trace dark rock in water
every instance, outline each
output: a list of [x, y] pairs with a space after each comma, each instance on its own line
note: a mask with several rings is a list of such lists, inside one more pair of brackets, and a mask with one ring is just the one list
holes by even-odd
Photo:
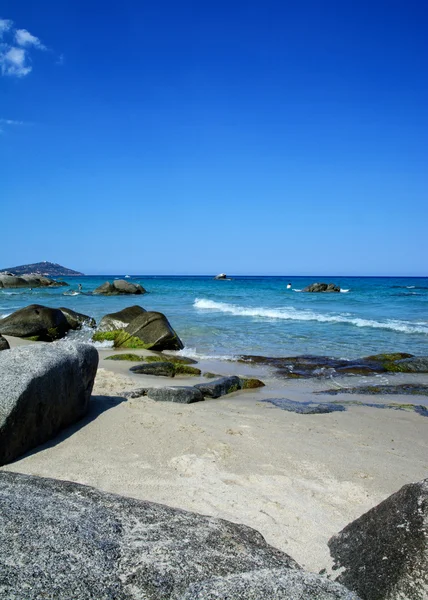
[[414, 356], [400, 360], [395, 363], [398, 371], [400, 372], [415, 373], [428, 373], [428, 356]]
[[195, 387], [189, 386], [167, 386], [169, 387], [147, 389], [146, 395], [153, 400], [158, 401], [174, 402], [178, 403], [187, 404], [205, 400], [204, 399], [202, 392]]
[[228, 377], [224, 377], [220, 379], [207, 383], [202, 383], [195, 386], [197, 388], [201, 391], [203, 395], [208, 397], [215, 398], [237, 391], [241, 389], [241, 382], [239, 377], [235, 376]]
[[342, 571], [337, 580], [359, 594], [365, 600], [427, 600], [428, 593], [428, 478], [420, 482], [405, 485], [400, 490], [347, 526], [329, 541], [330, 552], [334, 560], [336, 569], [340, 568]]
[[132, 294], [136, 294], [138, 295], [146, 293], [146, 291], [141, 285], [128, 282], [125, 280], [116, 280], [112, 283], [106, 282], [94, 290], [92, 294], [99, 295], [111, 295]]
[[175, 377], [175, 369], [173, 363], [163, 362], [156, 362], [154, 363], [146, 363], [140, 364], [130, 368], [130, 372], [131, 371], [138, 374], [149, 375], [153, 375], [169, 377]]
[[387, 384], [383, 384], [372, 386], [359, 386], [347, 388], [336, 388], [322, 391], [312, 392], [316, 394], [322, 394], [335, 395], [344, 393], [349, 394], [378, 395], [428, 395], [428, 385], [408, 383], [406, 384], [399, 384], [395, 385]]
[[71, 329], [76, 330], [81, 329], [85, 325], [92, 328], [96, 328], [96, 323], [95, 319], [89, 316], [72, 310], [64, 307], [60, 307], [59, 309], [64, 315]]
[[139, 339], [151, 349], [156, 350], [179, 350], [183, 348], [183, 344], [179, 338], [164, 314], [150, 311], [142, 314], [136, 318], [126, 327], [125, 332], [131, 336]]
[[270, 403], [286, 411], [301, 414], [325, 414], [333, 412], [341, 412], [346, 410], [345, 407], [337, 404], [322, 403], [318, 404], [309, 402], [298, 402], [283, 398], [271, 398], [262, 400], [261, 402]]
[[51, 287], [69, 286], [68, 284], [62, 281], [57, 281], [41, 275], [32, 273], [19, 276], [9, 273], [0, 273], [0, 288], [28, 288]]
[[52, 341], [64, 337], [70, 329], [70, 325], [67, 320], [64, 314], [61, 310], [34, 304], [17, 311], [5, 318], [0, 320], [0, 333], [3, 334], [17, 337], [34, 338], [38, 341]]
[[221, 577], [216, 577], [200, 582], [191, 585], [180, 600], [318, 600], [358, 600], [357, 596], [336, 583], [314, 574], [292, 569], [287, 570], [281, 569], [258, 569], [258, 570]]
[[7, 340], [1, 335], [0, 336], [0, 351], [5, 350], [10, 348], [10, 346]]
[[0, 597], [18, 600], [141, 600], [182, 600], [213, 598], [235, 600], [255, 598], [254, 594], [247, 596], [243, 586], [251, 593], [251, 588], [263, 590], [261, 597], [267, 600], [357, 600], [356, 596], [339, 585], [320, 576], [305, 573], [290, 556], [268, 545], [258, 532], [246, 526], [157, 504], [114, 495], [74, 483], [0, 471]]
[[58, 344], [37, 344], [18, 347], [0, 353], [0, 465], [10, 462], [27, 451], [49, 440], [61, 430], [84, 416], [87, 411], [98, 363], [98, 354], [95, 348], [88, 344], [56, 343]]
[[304, 292], [340, 292], [340, 287], [332, 283], [326, 284], [328, 283], [314, 283], [301, 290]]
[[256, 389], [262, 387], [266, 386], [265, 385], [262, 381], [256, 378], [253, 378], [239, 377], [241, 389]]
[[117, 312], [108, 314], [102, 317], [98, 327], [98, 332], [104, 332], [113, 331], [126, 328], [135, 318], [146, 312], [145, 309], [138, 305], [134, 305]]

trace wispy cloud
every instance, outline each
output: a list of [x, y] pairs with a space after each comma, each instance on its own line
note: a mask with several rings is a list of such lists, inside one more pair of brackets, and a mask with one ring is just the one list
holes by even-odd
[[24, 122], [22, 121], [12, 119], [0, 118], [0, 134], [4, 133], [6, 128], [16, 126], [20, 126], [24, 125]]
[[43, 51], [47, 51], [47, 47], [42, 43], [40, 39], [25, 29], [15, 29], [13, 21], [6, 19], [0, 19], [0, 40], [3, 40], [0, 44], [0, 71], [3, 76], [8, 76], [23, 77], [27, 75], [32, 71], [30, 51], [35, 49]]

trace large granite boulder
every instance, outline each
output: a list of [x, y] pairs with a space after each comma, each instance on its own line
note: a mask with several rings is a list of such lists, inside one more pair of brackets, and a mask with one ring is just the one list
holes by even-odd
[[91, 344], [74, 344], [61, 342], [53, 344], [36, 344], [17, 347], [5, 352], [0, 352], [0, 465], [10, 462], [27, 451], [51, 439], [62, 429], [73, 423], [85, 415], [87, 411], [98, 363], [98, 353]]
[[137, 305], [127, 307], [120, 311], [104, 315], [99, 323], [98, 330], [100, 332], [104, 332], [124, 329], [137, 317], [146, 312], [145, 309]]
[[64, 315], [71, 329], [76, 330], [80, 329], [84, 326], [94, 328], [96, 327], [96, 323], [95, 319], [87, 315], [74, 311], [71, 309], [63, 307], [58, 308]]
[[131, 336], [139, 339], [145, 344], [153, 350], [179, 350], [185, 347], [163, 313], [149, 311], [142, 314], [136, 318], [125, 328], [125, 332]]
[[136, 294], [138, 295], [146, 293], [146, 291], [141, 285], [128, 282], [125, 280], [114, 280], [113, 283], [106, 282], [94, 290], [92, 294], [101, 295], [113, 295], [132, 294]]
[[156, 504], [119, 496], [74, 483], [0, 471], [0, 597], [18, 600], [37, 600], [44, 598], [51, 600], [176, 600], [205, 599], [334, 600], [356, 600], [356, 596], [338, 584], [320, 576], [305, 573], [290, 556], [268, 545], [260, 534], [249, 527]]
[[46, 307], [41, 305], [33, 304], [19, 310], [0, 320], [0, 333], [11, 336], [27, 338], [33, 338], [39, 341], [51, 341], [64, 337], [70, 329], [70, 325], [66, 317], [62, 311], [58, 309]]
[[356, 592], [365, 600], [426, 600], [428, 596], [428, 478], [420, 482], [403, 486], [400, 490], [347, 526], [329, 541], [330, 552], [335, 562], [335, 568], [342, 570], [337, 580]]
[[326, 284], [328, 283], [314, 283], [301, 290], [304, 292], [316, 292], [314, 293], [323, 292], [328, 292], [326, 293], [335, 292], [340, 292], [340, 287], [332, 283]]
[[10, 348], [10, 346], [7, 340], [1, 335], [0, 336], [0, 351], [5, 350]]

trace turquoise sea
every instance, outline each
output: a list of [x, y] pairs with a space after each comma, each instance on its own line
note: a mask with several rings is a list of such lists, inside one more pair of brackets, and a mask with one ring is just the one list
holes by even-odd
[[[139, 304], [148, 310], [164, 312], [186, 346], [185, 353], [199, 356], [230, 357], [245, 353], [272, 356], [289, 356], [307, 353], [349, 358], [387, 351], [399, 351], [428, 355], [428, 278], [306, 277], [235, 277], [230, 281], [216, 281], [210, 276], [131, 276], [128, 281], [140, 283], [149, 293], [142, 296], [114, 297], [92, 296], [91, 292], [104, 281], [124, 277], [124, 275], [64, 277], [71, 287], [39, 290], [0, 290], [0, 316], [4, 316], [29, 304], [36, 303], [54, 307], [65, 306], [100, 319], [104, 314], [117, 311], [129, 305]], [[300, 293], [305, 286], [316, 281], [334, 282], [341, 287], [342, 293], [322, 294]], [[90, 331], [82, 331], [80, 337], [89, 339]], [[76, 293], [79, 282], [83, 287], [83, 294]], [[292, 289], [287, 289], [287, 282], [292, 283]]]

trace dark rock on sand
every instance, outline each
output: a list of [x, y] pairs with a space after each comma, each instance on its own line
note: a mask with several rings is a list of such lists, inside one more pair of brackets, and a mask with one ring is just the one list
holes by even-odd
[[70, 325], [62, 311], [58, 309], [46, 307], [41, 305], [33, 304], [17, 311], [5, 318], [0, 320], [0, 333], [16, 337], [33, 338], [38, 341], [52, 341], [64, 337], [70, 329]]
[[150, 311], [151, 312], [145, 312], [136, 318], [126, 327], [125, 332], [131, 336], [139, 339], [153, 350], [179, 350], [184, 347], [181, 341], [164, 314]]
[[397, 371], [401, 372], [414, 373], [428, 373], [428, 356], [414, 356], [397, 361], [395, 363]]
[[136, 354], [128, 353], [121, 353], [119, 354], [112, 355], [104, 358], [106, 359], [104, 360], [122, 361], [126, 361], [137, 362], [141, 363], [144, 359], [144, 357]]
[[393, 385], [389, 384], [370, 386], [360, 386], [345, 388], [341, 387], [340, 389], [337, 388], [314, 392], [316, 394], [322, 394], [335, 395], [344, 393], [349, 394], [378, 395], [428, 395], [428, 385], [413, 383], [408, 383], [402, 384]]
[[93, 291], [93, 294], [98, 295], [107, 295], [136, 294], [138, 295], [146, 293], [146, 291], [141, 285], [128, 282], [125, 280], [116, 280], [111, 283], [107, 281]]
[[88, 344], [78, 344], [59, 343], [55, 344], [37, 344], [18, 347], [0, 353], [0, 465], [10, 462], [27, 451], [55, 436], [59, 431], [83, 417], [87, 411], [98, 363], [98, 354], [95, 348]]
[[180, 364], [189, 365], [196, 364], [199, 362], [191, 358], [179, 355], [175, 355], [158, 352], [156, 352], [152, 355], [146, 356], [146, 360], [149, 362], [154, 362], [157, 360], [162, 361], [166, 361]]
[[426, 600], [428, 594], [428, 478], [420, 482], [405, 485], [400, 490], [347, 526], [329, 541], [330, 551], [335, 563], [335, 568], [343, 570], [337, 580], [356, 592], [365, 600]]
[[138, 305], [134, 305], [117, 312], [108, 314], [102, 317], [98, 327], [98, 332], [105, 332], [124, 329], [137, 317], [146, 312], [145, 309]]
[[239, 377], [241, 389], [256, 389], [262, 387], [266, 386], [265, 385], [262, 381], [256, 378], [253, 378]]
[[10, 346], [7, 340], [1, 335], [0, 336], [0, 351], [5, 350], [10, 348]]
[[298, 402], [283, 398], [270, 398], [262, 400], [261, 402], [270, 403], [286, 411], [301, 414], [325, 414], [333, 412], [341, 412], [346, 410], [345, 407], [337, 404], [322, 403], [318, 404], [309, 402]]
[[92, 328], [96, 328], [96, 323], [95, 319], [87, 315], [74, 311], [71, 309], [63, 307], [58, 308], [64, 315], [71, 329], [76, 330], [80, 329], [85, 325]]
[[241, 389], [241, 382], [239, 377], [235, 376], [231, 376], [229, 377], [224, 377], [220, 379], [210, 382], [198, 384], [195, 387], [201, 391], [203, 395], [208, 397], [215, 398], [237, 391]]
[[153, 375], [169, 377], [175, 377], [175, 369], [173, 363], [163, 362], [155, 362], [153, 363], [145, 363], [134, 366], [130, 368], [131, 372], [144, 375]]
[[205, 400], [204, 399], [202, 392], [195, 387], [189, 386], [167, 386], [169, 387], [157, 388], [151, 388], [147, 389], [146, 394], [148, 397], [156, 401], [176, 402], [177, 403], [187, 404]]
[[[0, 471], [0, 597], [18, 600], [38, 600], [42, 598], [60, 600], [140, 600], [144, 598], [152, 600], [229, 599], [252, 599], [261, 597], [271, 600], [356, 600], [356, 596], [338, 584], [316, 575], [305, 573], [290, 556], [268, 545], [258, 532], [246, 526], [157, 504], [114, 495], [74, 483]], [[263, 590], [263, 594], [255, 597], [253, 590]]]
[[340, 287], [332, 283], [326, 284], [328, 283], [314, 283], [301, 290], [304, 292], [340, 292]]

